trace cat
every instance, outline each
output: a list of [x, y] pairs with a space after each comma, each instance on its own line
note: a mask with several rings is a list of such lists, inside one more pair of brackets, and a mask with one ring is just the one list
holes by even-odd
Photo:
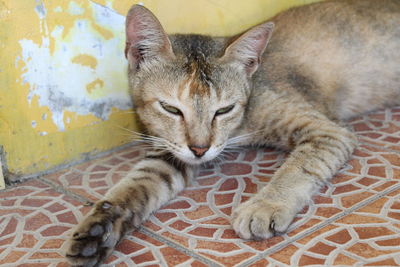
[[357, 137], [342, 125], [342, 121], [380, 107], [400, 104], [400, 0], [360, 0], [356, 1], [327, 1], [290, 9], [279, 14], [268, 22], [260, 24], [237, 36], [229, 38], [217, 38], [199, 35], [167, 35], [156, 17], [145, 7], [136, 5], [131, 8], [126, 18], [126, 45], [125, 54], [129, 62], [128, 75], [135, 108], [148, 134], [142, 137], [154, 147], [134, 168], [131, 172], [109, 191], [77, 226], [68, 242], [66, 256], [72, 265], [96, 266], [108, 256], [125, 232], [140, 225], [150, 215], [187, 186], [195, 174], [198, 165], [217, 158], [226, 147], [242, 145], [272, 145], [292, 150], [289, 157], [274, 175], [270, 183], [251, 198], [237, 207], [232, 214], [232, 227], [242, 239], [263, 240], [285, 231], [297, 213], [309, 203], [314, 193], [327, 183], [349, 158], [357, 145]]

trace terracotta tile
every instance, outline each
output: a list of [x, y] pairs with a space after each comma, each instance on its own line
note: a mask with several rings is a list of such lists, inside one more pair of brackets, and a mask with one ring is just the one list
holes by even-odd
[[364, 191], [364, 192], [352, 194], [347, 196], [343, 196], [341, 199], [341, 204], [342, 202], [343, 207], [347, 208], [351, 207], [356, 204], [370, 197], [374, 196], [374, 194], [369, 192]]
[[244, 161], [250, 161], [250, 162], [255, 160], [257, 156], [257, 151], [253, 150], [248, 151], [246, 152], [244, 157], [243, 158]]
[[124, 254], [128, 255], [136, 251], [138, 251], [146, 247], [144, 247], [144, 246], [131, 241], [131, 240], [124, 239], [118, 244], [117, 249], [120, 252]]
[[40, 232], [43, 237], [53, 236], [57, 236], [61, 235], [70, 229], [69, 227], [61, 226], [55, 225], [57, 226], [51, 226], [44, 230]]
[[192, 267], [207, 267], [209, 266], [205, 264], [198, 261], [194, 261], [189, 265]]
[[215, 203], [216, 206], [225, 205], [231, 203], [232, 203], [234, 195], [236, 194], [232, 193], [230, 194], [216, 194], [214, 195]]
[[394, 232], [384, 227], [355, 227], [354, 229], [358, 235], [360, 239], [368, 239], [380, 236], [390, 235], [395, 234]]
[[188, 233], [196, 236], [205, 237], [212, 237], [216, 231], [216, 229], [202, 227], [198, 227], [193, 230], [192, 230]]
[[52, 240], [47, 240], [41, 247], [41, 249], [57, 249], [61, 248], [62, 244], [63, 246], [64, 240], [62, 239], [50, 239]]
[[297, 251], [298, 249], [299, 248], [293, 245], [288, 245], [288, 246], [268, 256], [280, 262], [281, 263], [291, 266], [291, 260], [294, 253], [295, 254]]
[[291, 237], [296, 235], [312, 227], [321, 222], [321, 221], [322, 220], [318, 219], [311, 218], [304, 223], [297, 227], [296, 227], [291, 231], [286, 234]]
[[381, 212], [383, 204], [384, 206], [386, 202], [389, 201], [389, 198], [385, 197], [383, 197], [371, 203], [370, 204], [359, 209], [358, 211], [365, 213], [378, 214]]
[[251, 173], [252, 169], [251, 165], [242, 163], [226, 163], [221, 165], [221, 173], [222, 173], [229, 176], [234, 175], [243, 175]]
[[168, 232], [164, 232], [160, 234], [162, 235], [162, 236], [167, 238], [185, 247], [188, 247], [189, 245], [189, 239], [185, 236], [178, 233]]
[[90, 161], [44, 177], [53, 181], [73, 192], [81, 195], [93, 201], [100, 199], [108, 189], [112, 187], [116, 183], [126, 174], [139, 159], [143, 157], [145, 151], [142, 146], [133, 146], [120, 151], [115, 152], [108, 156]]
[[328, 240], [338, 244], [344, 244], [348, 242], [352, 239], [350, 235], [346, 229], [342, 229], [344, 230], [339, 231], [334, 234], [331, 235], [325, 238]]
[[202, 218], [206, 218], [214, 214], [214, 212], [207, 206], [199, 206], [196, 210], [192, 211], [184, 212], [184, 216], [190, 220], [194, 220]]
[[[82, 205], [82, 203], [53, 191], [46, 185], [38, 181], [33, 180], [26, 183], [20, 184], [18, 188], [0, 192], [0, 199], [6, 194], [8, 198], [19, 200], [18, 209], [14, 206], [2, 206], [3, 215], [0, 219], [0, 228], [3, 228], [0, 237], [0, 252], [2, 256], [0, 260], [0, 265], [9, 266], [53, 266], [64, 267], [68, 266], [62, 254], [64, 241], [70, 233], [70, 229], [77, 223], [90, 208]], [[178, 263], [186, 264], [188, 257], [180, 252], [168, 246], [141, 233], [135, 232], [121, 241], [115, 253], [108, 261], [113, 266], [130, 266], [140, 263], [149, 266], [153, 262], [156, 266], [163, 265], [173, 266]], [[42, 199], [46, 199], [47, 203], [37, 202]], [[125, 255], [122, 262], [120, 257], [114, 255]], [[41, 203], [40, 208], [36, 207], [36, 203]], [[196, 266], [203, 266], [198, 261]], [[20, 214], [28, 214], [28, 216], [20, 216]], [[25, 193], [20, 195], [21, 191]]]
[[309, 249], [309, 251], [319, 254], [324, 255], [328, 255], [336, 248], [334, 247], [321, 242], [318, 242], [318, 243]]
[[22, 237], [22, 239], [17, 246], [17, 247], [26, 248], [31, 248], [35, 246], [35, 245], [38, 241], [33, 235], [29, 234], [23, 234]]
[[27, 252], [19, 251], [13, 251], [13, 252], [8, 254], [3, 257], [3, 259], [0, 259], [0, 264], [4, 264], [4, 265], [13, 263], [16, 264], [20, 258], [24, 256]]
[[385, 267], [390, 266], [397, 266], [399, 265], [398, 262], [396, 262], [393, 258], [389, 258], [389, 259], [378, 261], [367, 264], [364, 265], [367, 266], [387, 266]]
[[249, 265], [248, 267], [262, 267], [269, 266], [270, 262], [269, 261], [265, 259], [260, 259], [262, 260], [259, 260], [254, 263]]
[[154, 256], [153, 255], [149, 250], [148, 252], [146, 252], [137, 256], [135, 256], [131, 257], [131, 258], [135, 264], [139, 264], [147, 262], [151, 262], [155, 260]]
[[178, 216], [174, 213], [170, 212], [160, 212], [156, 213], [155, 217], [162, 222], [165, 222], [173, 218], [177, 217]]
[[255, 254], [248, 252], [239, 252], [235, 254], [229, 255], [231, 256], [225, 255], [227, 256], [219, 256], [206, 253], [200, 252], [200, 254], [209, 258], [223, 265], [224, 266], [234, 266], [239, 264], [245, 260], [253, 256]]
[[[188, 262], [193, 261], [190, 257], [179, 251], [164, 244], [164, 243], [150, 237], [143, 233], [134, 231], [121, 241], [116, 250], [119, 253], [115, 253], [105, 262], [111, 266], [134, 266], [138, 265], [143, 266], [174, 266], [178, 264], [185, 264]], [[122, 252], [123, 258], [116, 255], [121, 255]], [[197, 266], [202, 266], [201, 264], [197, 264]]]
[[240, 250], [240, 247], [231, 242], [220, 242], [212, 241], [198, 240], [197, 243], [196, 249], [203, 251], [208, 250], [215, 251], [223, 253], [223, 252], [227, 253], [228, 252], [232, 252], [238, 250]]
[[375, 241], [376, 244], [380, 246], [399, 246], [400, 242], [400, 237], [396, 238], [394, 238], [382, 240]]
[[350, 125], [353, 129], [360, 137], [362, 141], [388, 148], [397, 147], [393, 145], [400, 145], [400, 124], [396, 120], [399, 115], [395, 108], [388, 109], [363, 116], [359, 118], [353, 119], [350, 123]]
[[364, 177], [364, 178], [361, 179], [356, 182], [365, 186], [368, 186], [375, 183], [379, 181], [380, 180], [376, 179]]
[[369, 216], [366, 216], [357, 214], [351, 214], [337, 221], [340, 223], [352, 225], [362, 221], [366, 224], [371, 224], [384, 223], [386, 219]]
[[[37, 266], [41, 266], [41, 263], [47, 264], [52, 263], [61, 263], [65, 262], [60, 252], [60, 247], [66, 237], [65, 232], [73, 226], [68, 223], [59, 221], [55, 215], [44, 211], [49, 207], [57, 212], [62, 211], [61, 206], [64, 209], [71, 208], [75, 209], [75, 214], [81, 214], [80, 210], [81, 206], [76, 206], [76, 202], [67, 197], [60, 197], [60, 194], [52, 190], [46, 185], [38, 181], [33, 180], [20, 184], [19, 188], [4, 192], [0, 192], [0, 198], [6, 195], [10, 198], [19, 199], [18, 210], [26, 210], [30, 211], [28, 216], [20, 216], [14, 212], [8, 213], [4, 218], [8, 221], [10, 226], [5, 228], [0, 238], [0, 241], [7, 238], [8, 242], [1, 245], [4, 248], [13, 248], [6, 253], [3, 251], [3, 258], [0, 262], [0, 264], [13, 262], [14, 264], [19, 265], [23, 263], [27, 265]], [[14, 211], [15, 207], [2, 207], [1, 210], [7, 210]], [[10, 232], [6, 229], [14, 229], [20, 230]], [[23, 191], [26, 193], [22, 196], [18, 193]], [[57, 245], [49, 246], [56, 241]], [[45, 203], [37, 200], [47, 200]], [[14, 190], [17, 194], [11, 194]], [[37, 203], [41, 203], [38, 209]], [[24, 260], [20, 259], [24, 254]], [[60, 245], [60, 237], [62, 238]], [[56, 224], [63, 224], [64, 226]]]
[[338, 194], [345, 193], [353, 191], [359, 190], [360, 188], [351, 184], [346, 184], [348, 185], [345, 185], [337, 187], [336, 188], [333, 193], [334, 195]]
[[50, 259], [48, 258], [55, 259], [63, 259], [63, 255], [57, 252], [36, 252], [32, 254], [29, 259]]
[[18, 222], [16, 218], [12, 217], [8, 222], [6, 226], [5, 226], [3, 231], [1, 232], [1, 236], [5, 236], [7, 235], [15, 232], [18, 224]]
[[183, 230], [188, 227], [192, 225], [181, 220], [177, 220], [179, 221], [175, 221], [174, 223], [170, 224], [170, 228], [171, 227], [179, 231]]
[[317, 209], [316, 214], [318, 216], [322, 216], [326, 218], [328, 218], [332, 217], [332, 216], [337, 214], [343, 210], [336, 208], [332, 207], [326, 208], [328, 207], [322, 207]]
[[[400, 232], [394, 228], [393, 220], [389, 216], [390, 212], [387, 207], [396, 203], [398, 196], [397, 194], [384, 196], [385, 201], [378, 200], [367, 205], [340, 219], [339, 219], [315, 232], [296, 241], [292, 245], [298, 248], [305, 253], [297, 253], [290, 258], [290, 265], [287, 261], [283, 263], [293, 266], [316, 264], [329, 266], [333, 265], [352, 266], [366, 266], [376, 262], [378, 266], [393, 263], [393, 258], [400, 255]], [[364, 212], [369, 210], [368, 205], [373, 207], [374, 213], [370, 213]], [[280, 256], [285, 255], [283, 252]], [[379, 209], [379, 212], [374, 211]]]
[[182, 210], [190, 208], [191, 206], [187, 201], [183, 200], [179, 201], [175, 201], [172, 203], [163, 207], [164, 210], [171, 209]]
[[236, 179], [232, 178], [231, 179], [227, 179], [219, 188], [219, 191], [229, 191], [234, 190], [238, 188], [238, 183]]
[[348, 266], [355, 266], [353, 265], [358, 261], [352, 258], [342, 254], [338, 254], [335, 259], [333, 265]]
[[277, 236], [273, 237], [263, 241], [250, 241], [244, 242], [245, 245], [250, 247], [258, 251], [263, 251], [276, 245], [280, 243], [285, 240], [284, 237], [280, 236]]
[[306, 255], [302, 255], [299, 262], [299, 266], [319, 265], [323, 265], [325, 262], [325, 260], [323, 259], [317, 258], [310, 256]]
[[[384, 250], [386, 251], [378, 250], [376, 249], [367, 244], [363, 243], [358, 243], [348, 248], [347, 251], [348, 251], [361, 257], [369, 259], [370, 258], [378, 257], [379, 256], [388, 254], [396, 252], [396, 250]], [[399, 251], [398, 249], [397, 252]]]

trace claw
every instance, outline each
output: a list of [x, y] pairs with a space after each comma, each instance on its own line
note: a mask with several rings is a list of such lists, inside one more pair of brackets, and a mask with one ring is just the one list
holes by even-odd
[[276, 236], [277, 232], [276, 234], [275, 226], [275, 222], [272, 218], [270, 225], [269, 224], [269, 229], [273, 235], [274, 236]]

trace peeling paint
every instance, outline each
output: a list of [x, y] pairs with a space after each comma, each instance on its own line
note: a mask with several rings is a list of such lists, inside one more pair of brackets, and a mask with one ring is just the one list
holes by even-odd
[[73, 15], [82, 15], [84, 13], [84, 9], [79, 5], [75, 2], [73, 1], [72, 0], [69, 4], [68, 12]]
[[104, 82], [102, 80], [98, 79], [96, 79], [96, 80], [86, 85], [86, 91], [87, 89], [88, 93], [92, 93], [92, 91], [96, 89], [100, 89], [104, 86]]
[[72, 63], [75, 63], [80, 64], [84, 66], [87, 66], [93, 69], [95, 69], [97, 65], [97, 59], [94, 57], [90, 55], [84, 54], [80, 54], [72, 58]]
[[[106, 121], [109, 117], [111, 108], [115, 107], [122, 110], [131, 108], [131, 102], [127, 89], [126, 70], [127, 64], [122, 52], [122, 47], [124, 36], [122, 31], [124, 23], [123, 17], [97, 4], [92, 4], [91, 7], [96, 25], [95, 29], [90, 19], [77, 19], [71, 28], [67, 29], [61, 26], [55, 27], [49, 36], [43, 36], [41, 45], [27, 39], [19, 40], [22, 50], [21, 59], [24, 63], [23, 83], [28, 83], [30, 88], [27, 98], [29, 103], [36, 94], [39, 98], [39, 105], [49, 107], [52, 119], [60, 132], [65, 130], [63, 114], [67, 110], [82, 115], [92, 114]], [[42, 3], [37, 8], [42, 26], [47, 29], [46, 10]], [[107, 35], [108, 30], [104, 27], [104, 31], [98, 34], [99, 29], [105, 25], [114, 31], [118, 35]], [[75, 14], [83, 14], [79, 10], [77, 5], [71, 2], [69, 8], [74, 10]], [[49, 44], [54, 42], [54, 51], [50, 51]]]

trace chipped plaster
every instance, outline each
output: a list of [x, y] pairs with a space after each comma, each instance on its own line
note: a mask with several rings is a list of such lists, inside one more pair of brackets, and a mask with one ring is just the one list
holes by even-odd
[[[47, 106], [50, 110], [52, 119], [59, 131], [65, 131], [65, 120], [64, 111], [70, 111], [80, 115], [86, 115], [91, 114], [102, 120], [108, 120], [112, 107], [124, 110], [131, 108], [131, 103], [127, 88], [126, 73], [127, 64], [122, 52], [124, 41], [124, 17], [111, 11], [107, 8], [91, 2], [89, 8], [91, 10], [94, 23], [88, 18], [76, 19], [72, 27], [68, 29], [58, 25], [49, 33], [46, 18], [47, 10], [42, 2], [36, 8], [44, 34], [40, 45], [28, 39], [21, 39], [19, 43], [22, 49], [20, 60], [24, 63], [22, 78], [22, 83], [28, 83], [30, 89], [27, 99], [29, 104], [36, 95], [40, 106]], [[83, 10], [74, 2], [70, 2], [68, 12], [74, 15], [83, 15]], [[114, 38], [104, 38], [104, 33], [96, 31], [92, 24], [114, 33]], [[52, 52], [49, 46], [50, 42], [54, 42], [54, 51]]]

